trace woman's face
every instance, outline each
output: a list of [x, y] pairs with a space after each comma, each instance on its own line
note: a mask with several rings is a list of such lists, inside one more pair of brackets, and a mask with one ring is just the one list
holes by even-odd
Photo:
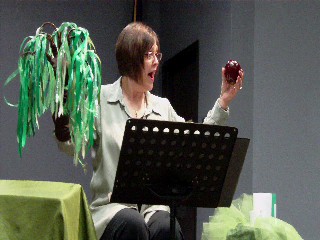
[[153, 85], [155, 80], [155, 76], [158, 69], [159, 63], [159, 61], [156, 55], [158, 52], [158, 47], [155, 43], [152, 48], [146, 53], [145, 52], [144, 61], [144, 67], [142, 70], [142, 80], [141, 84], [143, 87], [145, 91], [150, 91], [153, 89]]

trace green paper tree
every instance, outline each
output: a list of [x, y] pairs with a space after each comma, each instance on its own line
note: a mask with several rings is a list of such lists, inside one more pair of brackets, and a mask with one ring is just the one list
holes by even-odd
[[[18, 106], [17, 138], [20, 157], [28, 137], [34, 136], [37, 128], [39, 129], [38, 118], [49, 109], [54, 118], [64, 115], [69, 116], [70, 121], [69, 125], [71, 140], [75, 147], [74, 156], [74, 163], [85, 165], [80, 158], [84, 159], [86, 152], [92, 147], [94, 138], [94, 119], [98, 113], [99, 98], [101, 85], [101, 61], [96, 53], [94, 45], [89, 36], [89, 32], [86, 29], [79, 27], [74, 23], [65, 22], [58, 28], [52, 23], [47, 22], [37, 29], [35, 36], [30, 36], [25, 38], [20, 47], [20, 55], [18, 64], [18, 68], [7, 80], [5, 84], [6, 85], [19, 74], [20, 76], [20, 96]], [[48, 26], [54, 29], [51, 34], [45, 32], [44, 28]]]

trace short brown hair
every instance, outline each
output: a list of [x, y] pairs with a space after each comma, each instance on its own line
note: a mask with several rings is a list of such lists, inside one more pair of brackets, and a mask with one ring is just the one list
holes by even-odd
[[123, 29], [118, 38], [116, 45], [116, 58], [118, 66], [119, 73], [123, 76], [127, 76], [138, 82], [141, 77], [141, 71], [144, 65], [144, 57], [145, 53], [149, 51], [156, 43], [158, 47], [158, 51], [160, 51], [159, 39], [156, 33], [152, 29], [152, 28], [140, 22], [135, 22], [129, 24]]

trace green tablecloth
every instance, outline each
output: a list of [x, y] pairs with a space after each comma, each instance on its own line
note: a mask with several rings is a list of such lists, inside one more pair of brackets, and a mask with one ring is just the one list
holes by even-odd
[[79, 240], [83, 239], [88, 240], [96, 239], [95, 231], [85, 194], [81, 186], [77, 184], [73, 184], [53, 182], [26, 181], [6, 180], [0, 180], [0, 239], [3, 240], [39, 240], [52, 240], [57, 240], [61, 239], [68, 240]]

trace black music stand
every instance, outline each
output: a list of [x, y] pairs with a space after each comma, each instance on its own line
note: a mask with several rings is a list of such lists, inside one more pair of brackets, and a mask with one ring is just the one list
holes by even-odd
[[238, 130], [233, 127], [191, 123], [185, 123], [137, 119], [129, 119], [126, 125], [111, 201], [119, 203], [154, 204], [170, 205], [170, 217], [171, 239], [175, 239], [175, 223], [176, 207], [180, 206], [203, 207], [213, 208], [220, 207], [230, 207], [248, 147], [249, 139], [237, 139]]

